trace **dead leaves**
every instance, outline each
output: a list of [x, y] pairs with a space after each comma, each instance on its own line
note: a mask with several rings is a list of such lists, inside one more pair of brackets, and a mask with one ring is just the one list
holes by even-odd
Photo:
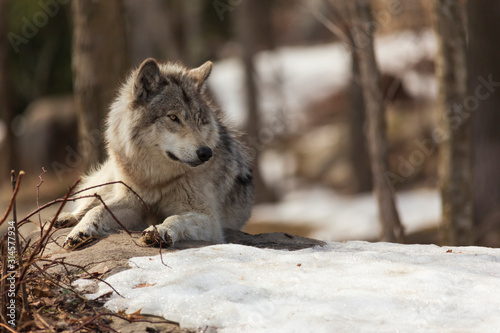
[[117, 314], [123, 317], [129, 321], [134, 321], [142, 319], [146, 318], [145, 317], [141, 315], [142, 308], [131, 314], [126, 314], [124, 310], [120, 310]]
[[42, 275], [35, 278], [29, 279], [27, 283], [28, 295], [28, 302], [30, 310], [29, 318], [22, 321], [21, 331], [30, 332], [72, 332], [77, 328], [83, 325], [84, 329], [81, 331], [94, 332], [104, 332], [101, 328], [107, 326], [111, 321], [110, 316], [102, 316], [96, 317], [101, 311], [107, 311], [102, 308], [103, 302], [102, 300], [89, 301], [74, 291], [69, 280], [61, 275], [57, 279], [58, 286], [45, 275]]
[[133, 289], [145, 288], [146, 287], [154, 286], [157, 284], [155, 283], [151, 284], [147, 283], [143, 283], [138, 285], [137, 285], [132, 288]]

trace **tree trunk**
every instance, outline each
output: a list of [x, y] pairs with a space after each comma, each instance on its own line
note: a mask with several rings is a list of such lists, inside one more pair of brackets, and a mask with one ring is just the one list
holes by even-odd
[[372, 191], [372, 175], [365, 131], [366, 117], [365, 105], [363, 99], [363, 91], [360, 80], [359, 58], [357, 52], [351, 51], [352, 71], [352, 77], [350, 87], [349, 133], [350, 139], [349, 155], [351, 167], [353, 171], [353, 190], [358, 193], [363, 192], [368, 192]]
[[10, 169], [17, 169], [18, 163], [15, 142], [15, 137], [12, 131], [11, 125], [15, 116], [11, 100], [12, 93], [10, 88], [12, 84], [9, 67], [9, 57], [11, 45], [9, 44], [7, 36], [8, 31], [7, 24], [7, 0], [0, 0], [0, 117], [5, 121], [6, 129], [4, 141], [0, 148], [2, 159], [0, 166], [0, 184], [10, 179]]
[[476, 241], [479, 245], [500, 247], [500, 173], [498, 172], [500, 163], [500, 133], [498, 129], [500, 122], [500, 49], [498, 45], [498, 37], [500, 33], [500, 2], [496, 0], [483, 0], [477, 1], [471, 0], [466, 2], [468, 37], [467, 56], [469, 96], [468, 100], [477, 103], [469, 105], [464, 102], [464, 106], [471, 115], [473, 131], [474, 215], [476, 226]]
[[203, 2], [200, 0], [184, 0], [182, 9], [184, 16], [183, 24], [184, 37], [185, 63], [191, 67], [197, 67], [202, 63], [204, 56], [203, 52], [206, 50], [203, 43], [202, 26], [201, 27], [202, 19], [202, 10]]
[[115, 96], [118, 84], [123, 79], [129, 64], [123, 4], [121, 0], [75, 0], [72, 7], [74, 22], [73, 55], [74, 90], [79, 124], [79, 136], [78, 155], [73, 157], [81, 162], [82, 167], [85, 171], [104, 160], [103, 120], [110, 104]]
[[[348, 1], [330, 1], [325, 3], [325, 9], [311, 4], [311, 11], [315, 18], [318, 20], [340, 40], [350, 47], [351, 55], [351, 70], [352, 76], [349, 89], [349, 104], [350, 106], [348, 118], [349, 132], [349, 161], [353, 172], [350, 190], [356, 193], [372, 191], [373, 187], [372, 173], [366, 138], [366, 108], [363, 99], [363, 91], [360, 78], [360, 73], [359, 56], [355, 46], [354, 47], [357, 29], [350, 29], [349, 14], [350, 10]], [[328, 13], [331, 17], [329, 19], [325, 13]]]
[[460, 3], [455, 0], [436, 0], [434, 4], [433, 15], [434, 28], [438, 43], [438, 55], [436, 61], [437, 74], [439, 85], [439, 93], [438, 104], [441, 116], [441, 130], [444, 140], [440, 146], [439, 157], [439, 178], [442, 201], [442, 219], [440, 229], [440, 240], [442, 244], [453, 245], [471, 245], [473, 241], [473, 214], [472, 195], [471, 132], [470, 118], [456, 112], [467, 96], [467, 77], [464, 21], [462, 16]]
[[373, 36], [369, 22], [372, 22], [369, 12], [369, 8], [365, 0], [354, 0], [348, 4], [352, 26], [351, 34], [354, 40], [353, 52], [357, 52], [359, 59], [360, 82], [363, 89], [363, 97], [366, 108], [368, 131], [369, 151], [371, 162], [374, 191], [377, 198], [379, 217], [382, 227], [381, 241], [404, 242], [404, 231], [400, 222], [393, 193], [390, 186], [386, 181], [385, 175], [389, 173], [387, 140], [385, 136], [386, 132], [385, 107], [380, 82], [380, 74], [376, 63], [373, 44]]
[[255, 74], [255, 70], [253, 60], [257, 50], [257, 44], [255, 30], [255, 13], [257, 4], [252, 1], [243, 1], [238, 9], [235, 13], [234, 21], [237, 38], [243, 47], [242, 59], [244, 68], [244, 83], [248, 116], [246, 131], [250, 148], [254, 153], [254, 161], [253, 174], [255, 186], [255, 202], [264, 202], [275, 201], [275, 195], [266, 185], [263, 180], [259, 167], [259, 161], [260, 153], [263, 147], [259, 139], [259, 131], [261, 124], [260, 113], [258, 107], [258, 98]]
[[164, 0], [147, 0], [147, 6], [144, 5], [144, 1], [130, 0], [124, 0], [124, 5], [126, 14], [129, 37], [128, 41], [131, 61], [131, 65], [137, 66], [144, 61], [148, 57], [163, 58], [174, 61], [181, 60], [179, 45], [174, 37], [172, 17], [178, 13], [170, 8], [172, 4], [168, 3]]

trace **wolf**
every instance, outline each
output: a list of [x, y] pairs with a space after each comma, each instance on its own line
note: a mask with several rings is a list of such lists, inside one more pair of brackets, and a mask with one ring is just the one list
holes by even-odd
[[[179, 63], [161, 63], [149, 57], [128, 78], [119, 90], [117, 98], [112, 104], [106, 120], [105, 140], [108, 160], [83, 179], [80, 188], [92, 188], [89, 198], [78, 201], [74, 211], [62, 214], [58, 219], [57, 226], [74, 226], [64, 242], [64, 248], [74, 249], [89, 239], [100, 238], [122, 229], [117, 220], [129, 230], [143, 230], [142, 241], [148, 245], [162, 244], [169, 246], [181, 240], [201, 240], [219, 243], [224, 242], [223, 228], [241, 229], [249, 218], [253, 201], [254, 188], [249, 154], [238, 133], [226, 125], [223, 113], [213, 100], [205, 84], [212, 68], [210, 60], [197, 68], [189, 69]], [[154, 224], [149, 225], [152, 216]]]

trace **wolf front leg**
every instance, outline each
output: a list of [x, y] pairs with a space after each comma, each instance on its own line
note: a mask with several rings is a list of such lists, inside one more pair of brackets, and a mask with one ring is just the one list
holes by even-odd
[[74, 228], [67, 237], [63, 246], [68, 249], [75, 249], [83, 242], [92, 238], [100, 238], [106, 236], [111, 232], [120, 230], [122, 226], [128, 229], [134, 228], [135, 229], [144, 223], [146, 213], [144, 208], [136, 202], [122, 198], [113, 201], [107, 204], [107, 209], [101, 204], [89, 210]]
[[158, 245], [160, 242], [166, 246], [171, 246], [176, 242], [182, 240], [200, 240], [218, 243], [223, 243], [224, 239], [221, 225], [218, 219], [210, 217], [209, 215], [193, 212], [184, 214], [169, 216], [163, 223], [155, 226], [151, 226], [144, 231], [142, 241], [148, 245]]
[[58, 229], [61, 228], [71, 227], [77, 225], [78, 223], [88, 211], [99, 204], [98, 200], [95, 198], [86, 198], [78, 201], [76, 208], [71, 212], [63, 212], [58, 216], [54, 226]]

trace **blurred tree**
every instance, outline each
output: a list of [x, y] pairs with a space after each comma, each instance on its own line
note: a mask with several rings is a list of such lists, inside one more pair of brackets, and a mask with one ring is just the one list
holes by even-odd
[[74, 87], [75, 99], [79, 122], [79, 152], [83, 165], [83, 169], [87, 170], [96, 164], [104, 160], [103, 121], [109, 105], [112, 101], [116, 93], [117, 86], [129, 67], [129, 57], [126, 39], [124, 8], [122, 0], [74, 0], [72, 6], [74, 22], [73, 55]]
[[177, 15], [176, 8], [172, 8], [171, 4], [164, 0], [148, 0], [146, 7], [142, 1], [132, 0], [124, 0], [129, 36], [130, 37], [129, 44], [132, 65], [139, 65], [145, 59], [149, 57], [172, 60], [181, 60], [180, 47], [175, 37], [174, 25], [173, 18]]
[[259, 139], [259, 130], [262, 122], [260, 116], [256, 83], [254, 63], [254, 57], [257, 51], [258, 44], [256, 30], [259, 14], [259, 9], [262, 9], [262, 2], [265, 0], [256, 0], [252, 1], [243, 1], [236, 10], [233, 20], [237, 40], [242, 44], [242, 58], [244, 70], [244, 83], [248, 116], [246, 127], [246, 132], [249, 139], [249, 145], [254, 154], [254, 165], [253, 172], [255, 187], [255, 202], [264, 202], [275, 201], [275, 195], [269, 187], [263, 181], [259, 167], [259, 158], [262, 145]]
[[8, 27], [11, 43], [10, 52], [11, 50], [10, 68], [12, 75], [12, 101], [16, 114], [20, 113], [35, 99], [49, 95], [67, 94], [72, 92], [71, 53], [71, 39], [70, 6], [56, 1], [45, 1], [17, 0], [8, 2]]
[[349, 128], [350, 139], [349, 156], [351, 165], [353, 172], [353, 188], [355, 192], [367, 192], [372, 190], [372, 178], [370, 157], [369, 157], [365, 130], [366, 118], [366, 109], [363, 98], [363, 91], [360, 79], [360, 72], [359, 57], [357, 53], [351, 50], [351, 59], [352, 77], [350, 85], [350, 93]]
[[385, 136], [386, 130], [385, 108], [381, 85], [380, 74], [376, 63], [373, 43], [372, 20], [366, 0], [354, 0], [348, 4], [351, 27], [350, 32], [353, 42], [352, 46], [359, 59], [359, 74], [361, 86], [363, 90], [363, 97], [366, 110], [368, 133], [368, 145], [371, 162], [374, 190], [378, 204], [379, 219], [382, 225], [381, 241], [404, 242], [404, 231], [396, 208], [394, 195], [385, 176], [389, 171], [387, 141]]
[[185, 57], [184, 55], [185, 62], [189, 67], [198, 67], [204, 59], [204, 53], [206, 50], [202, 33], [202, 18], [203, 0], [185, 0], [182, 2], [183, 6], [182, 11], [184, 16], [183, 23], [184, 41]]
[[476, 240], [479, 245], [494, 246], [500, 246], [500, 173], [498, 172], [500, 164], [500, 133], [499, 129], [500, 119], [500, 49], [499, 45], [500, 27], [500, 1], [494, 0], [483, 0], [479, 1], [466, 1], [468, 36], [467, 57], [469, 94], [464, 103], [466, 110], [465, 114], [472, 114], [473, 140], [474, 204], [474, 215], [477, 226]]
[[[363, 98], [363, 91], [360, 79], [360, 73], [359, 56], [356, 49], [354, 37], [347, 18], [348, 9], [347, 7], [348, 1], [327, 1], [323, 3], [325, 8], [319, 8], [311, 4], [311, 10], [314, 16], [329, 30], [349, 48], [351, 55], [351, 65], [352, 75], [349, 90], [349, 104], [350, 106], [348, 118], [349, 132], [349, 161], [353, 172], [351, 190], [358, 193], [372, 191], [373, 185], [370, 158], [368, 152], [366, 130], [366, 110]], [[329, 19], [325, 13], [328, 13]]]
[[435, 0], [433, 11], [433, 22], [438, 44], [438, 54], [436, 60], [436, 66], [439, 85], [438, 107], [441, 115], [441, 124], [440, 128], [443, 139], [439, 153], [439, 178], [442, 201], [442, 218], [440, 228], [440, 240], [442, 244], [453, 245], [473, 245], [473, 232], [472, 172], [471, 153], [471, 126], [470, 117], [463, 117], [463, 114], [457, 113], [457, 106], [462, 105], [467, 95], [467, 77], [465, 29], [461, 3], [454, 0]]
[[11, 125], [15, 115], [11, 101], [12, 94], [9, 88], [12, 86], [11, 75], [9, 68], [9, 63], [10, 45], [7, 36], [8, 31], [7, 26], [7, 14], [8, 10], [7, 5], [7, 0], [0, 0], [0, 114], [1, 118], [5, 123], [5, 136], [3, 144], [0, 147], [0, 152], [3, 160], [0, 166], [0, 184], [5, 181], [9, 180], [10, 170], [18, 168], [15, 145], [15, 140]]

